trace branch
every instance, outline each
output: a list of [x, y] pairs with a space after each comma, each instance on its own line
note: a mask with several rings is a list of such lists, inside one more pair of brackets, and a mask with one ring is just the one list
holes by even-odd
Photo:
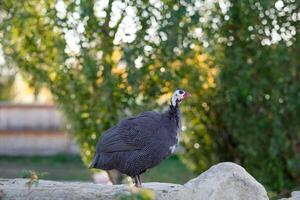
[[106, 36], [110, 37], [109, 36], [108, 26], [111, 19], [111, 15], [110, 15], [112, 10], [112, 6], [113, 0], [109, 0], [108, 6], [106, 10], [107, 13], [104, 24], [102, 26], [102, 28], [101, 28], [105, 35]]
[[120, 19], [118, 21], [114, 28], [112, 30], [114, 31], [113, 38], [114, 39], [120, 25], [124, 18], [125, 17], [124, 12], [123, 12]]

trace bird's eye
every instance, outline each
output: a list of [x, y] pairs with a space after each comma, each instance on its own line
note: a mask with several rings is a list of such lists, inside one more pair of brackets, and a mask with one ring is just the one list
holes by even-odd
[[184, 93], [181, 89], [179, 92], [179, 94], [183, 94]]

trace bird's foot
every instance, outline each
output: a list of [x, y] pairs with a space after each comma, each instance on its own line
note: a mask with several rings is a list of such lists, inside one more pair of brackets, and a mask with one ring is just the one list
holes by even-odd
[[137, 188], [142, 188], [142, 184], [140, 183], [136, 183], [133, 185]]

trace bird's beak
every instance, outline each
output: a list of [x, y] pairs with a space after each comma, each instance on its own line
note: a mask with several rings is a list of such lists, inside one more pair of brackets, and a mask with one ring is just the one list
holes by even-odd
[[183, 96], [183, 99], [187, 99], [186, 98], [191, 96], [191, 94], [187, 92], [185, 92]]

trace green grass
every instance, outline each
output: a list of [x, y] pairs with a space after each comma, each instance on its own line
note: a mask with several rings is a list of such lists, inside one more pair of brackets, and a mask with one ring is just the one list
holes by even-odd
[[182, 184], [186, 182], [192, 178], [196, 176], [195, 175], [187, 169], [185, 165], [179, 160], [177, 156], [173, 156], [168, 159], [164, 161], [159, 165], [153, 168], [148, 170], [145, 174], [142, 175], [142, 180], [146, 182], [163, 182], [178, 183]]
[[[0, 156], [0, 178], [20, 178], [29, 170], [35, 171], [39, 174], [42, 174], [40, 178], [42, 179], [55, 180], [63, 180], [68, 181], [72, 180], [83, 181], [92, 181], [91, 172], [83, 164], [79, 156], [69, 155], [58, 155], [54, 156], [34, 156], [30, 157], [12, 156]], [[194, 174], [188, 170], [182, 162], [175, 156], [174, 156], [164, 161], [158, 166], [154, 168], [149, 170], [144, 174], [142, 176], [142, 180], [145, 182], [160, 182], [183, 183], [194, 177]]]
[[43, 179], [56, 180], [76, 180], [87, 181], [92, 180], [91, 175], [89, 171], [83, 164], [79, 156], [69, 155], [68, 156], [64, 155], [58, 155], [54, 156], [47, 156], [49, 157], [39, 156], [26, 157], [16, 156], [0, 156], [0, 172], [1, 170], [0, 176], [3, 178], [21, 178], [25, 172], [25, 171], [32, 170], [39, 174], [43, 174], [41, 178]]

